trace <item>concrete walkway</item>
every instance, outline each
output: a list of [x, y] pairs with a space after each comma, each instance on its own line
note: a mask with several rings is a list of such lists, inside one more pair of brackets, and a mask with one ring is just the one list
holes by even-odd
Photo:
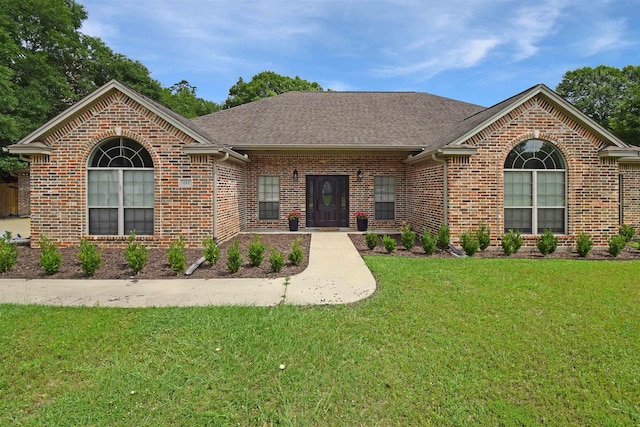
[[46, 280], [0, 279], [0, 303], [36, 304], [66, 306], [144, 307], [230, 305], [272, 306], [279, 304], [306, 305], [339, 304], [355, 302], [374, 294], [376, 287], [375, 280], [350, 240], [348, 234], [341, 232], [312, 232], [308, 267], [301, 273], [290, 278], [264, 279], [185, 279], [129, 281], [125, 280]]

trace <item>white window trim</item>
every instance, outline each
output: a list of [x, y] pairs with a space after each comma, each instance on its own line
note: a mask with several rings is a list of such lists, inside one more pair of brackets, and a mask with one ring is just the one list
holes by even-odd
[[[257, 197], [258, 201], [257, 212], [257, 217], [259, 221], [273, 221], [280, 218], [281, 202], [281, 192], [282, 188], [281, 183], [281, 177], [278, 175], [258, 175], [257, 184]], [[260, 182], [261, 178], [277, 178], [278, 182], [278, 201], [277, 199], [278, 207], [278, 211], [277, 218], [270, 218], [264, 219], [260, 218], [260, 203], [271, 203], [275, 201], [261, 200], [261, 196], [265, 196], [261, 192], [260, 187], [261, 189]]]
[[564, 195], [565, 205], [561, 206], [543, 206], [542, 209], [564, 209], [564, 228], [561, 234], [566, 234], [568, 225], [568, 178], [566, 169], [504, 169], [504, 174], [512, 172], [516, 173], [527, 172], [531, 172], [532, 176], [532, 206], [503, 206], [503, 209], [532, 209], [532, 220], [531, 235], [539, 235], [538, 228], [538, 206], [537, 175], [538, 172], [547, 173], [560, 172], [564, 172]]
[[[124, 171], [154, 171], [156, 168], [121, 168], [99, 167], [88, 167], [86, 175], [87, 177], [87, 206], [85, 215], [86, 219], [86, 234], [89, 234], [89, 215], [90, 209], [113, 209], [117, 206], [111, 206], [89, 205], [88, 198], [88, 176], [90, 171], [118, 171], [118, 177], [118, 236], [122, 236], [125, 235], [125, 227], [124, 212], [126, 208], [141, 209], [154, 209], [154, 219], [155, 217], [155, 205], [148, 206], [146, 205], [124, 207]], [[155, 174], [154, 176], [154, 188], [155, 186]], [[154, 204], [155, 202], [155, 194], [154, 196]]]
[[395, 176], [380, 175], [376, 175], [374, 178], [374, 219], [379, 220], [375, 216], [376, 211], [375, 206], [376, 203], [390, 203], [388, 202], [378, 202], [376, 199], [377, 194], [376, 193], [375, 178], [392, 178], [394, 181], [393, 201], [394, 205], [394, 210], [393, 215], [394, 215], [392, 219], [380, 219], [380, 221], [394, 221], [397, 217], [397, 180]]

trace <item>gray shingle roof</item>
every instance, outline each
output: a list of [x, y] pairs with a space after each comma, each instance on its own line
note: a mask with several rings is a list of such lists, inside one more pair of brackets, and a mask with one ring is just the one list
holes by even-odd
[[291, 148], [295, 147], [318, 148], [385, 148], [414, 150], [427, 149], [439, 143], [469, 116], [484, 110], [484, 107], [424, 93], [403, 92], [290, 92], [194, 119], [194, 123], [217, 141], [237, 150], [261, 148]]

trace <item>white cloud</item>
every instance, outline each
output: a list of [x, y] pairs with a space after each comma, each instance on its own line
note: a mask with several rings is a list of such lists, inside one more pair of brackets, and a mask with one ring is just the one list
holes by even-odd
[[598, 22], [590, 28], [590, 33], [580, 44], [580, 49], [584, 56], [592, 56], [609, 51], [627, 47], [630, 43], [625, 39], [628, 35], [626, 27], [626, 19], [608, 20], [605, 19]]

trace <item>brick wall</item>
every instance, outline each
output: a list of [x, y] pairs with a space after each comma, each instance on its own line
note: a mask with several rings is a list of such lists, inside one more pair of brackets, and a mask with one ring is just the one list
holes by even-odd
[[410, 184], [407, 189], [409, 198], [409, 207], [408, 222], [413, 226], [414, 230], [421, 234], [428, 228], [434, 233], [438, 230], [442, 223], [445, 222], [444, 213], [444, 165], [433, 160], [428, 160], [424, 162], [409, 166], [408, 175]]
[[[37, 247], [40, 234], [44, 233], [62, 246], [77, 245], [83, 236], [100, 241], [102, 245], [125, 246], [127, 237], [107, 236], [87, 236], [86, 187], [86, 168], [89, 155], [96, 146], [106, 139], [117, 136], [127, 137], [140, 143], [151, 155], [155, 170], [155, 225], [154, 236], [139, 237], [151, 246], [165, 247], [179, 235], [183, 235], [189, 246], [199, 245], [204, 236], [211, 235], [213, 228], [213, 211], [212, 160], [207, 156], [189, 156], [181, 151], [183, 145], [193, 143], [193, 139], [121, 93], [115, 93], [105, 98], [74, 118], [50, 135], [45, 142], [52, 147], [51, 156], [34, 155], [31, 164], [31, 209], [33, 245]], [[191, 178], [193, 185], [189, 188], [179, 188], [179, 178]]]
[[622, 181], [622, 187], [623, 191], [622, 198], [623, 223], [632, 226], [638, 230], [640, 227], [640, 164], [620, 164], [620, 174]]
[[[567, 164], [568, 222], [567, 235], [560, 237], [561, 243], [572, 246], [577, 233], [584, 232], [591, 234], [597, 246], [606, 246], [606, 237], [618, 229], [618, 166], [615, 160], [601, 160], [598, 156], [599, 151], [605, 144], [541, 98], [537, 97], [525, 103], [465, 143], [478, 147], [478, 153], [466, 159], [448, 158], [449, 178], [449, 221], [453, 241], [457, 242], [460, 234], [482, 222], [491, 227], [493, 245], [498, 244], [497, 237], [503, 233], [503, 167], [506, 157], [514, 146], [525, 140], [535, 138], [548, 141], [555, 145], [563, 155]], [[525, 245], [534, 246], [536, 236], [525, 236]]]
[[[328, 152], [271, 152], [265, 151], [248, 153], [251, 161], [247, 169], [246, 224], [249, 229], [262, 229], [267, 228], [284, 230], [288, 228], [286, 214], [294, 208], [302, 212], [300, 227], [306, 227], [306, 202], [305, 175], [349, 175], [349, 227], [356, 229], [356, 222], [352, 212], [359, 210], [365, 210], [370, 216], [369, 227], [380, 229], [397, 229], [408, 220], [408, 203], [406, 173], [407, 166], [403, 162], [407, 153], [386, 153], [342, 152], [338, 151]], [[396, 218], [392, 221], [378, 221], [374, 219], [374, 176], [392, 176], [396, 178]], [[280, 176], [280, 218], [276, 220], [258, 220], [258, 179], [260, 175]], [[357, 180], [357, 169], [363, 170], [364, 178], [361, 182]], [[299, 179], [295, 183], [293, 179], [293, 170], [298, 169]]]
[[216, 192], [217, 200], [217, 213], [218, 223], [217, 238], [220, 243], [229, 239], [236, 234], [246, 228], [246, 166], [229, 160], [217, 165], [217, 188]]

